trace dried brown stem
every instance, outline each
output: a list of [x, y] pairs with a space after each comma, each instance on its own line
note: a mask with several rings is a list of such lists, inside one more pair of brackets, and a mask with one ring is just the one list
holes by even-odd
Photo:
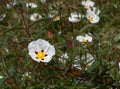
[[26, 21], [26, 19], [25, 12], [23, 10], [19, 9], [19, 11], [20, 13], [24, 24], [23, 24], [25, 27], [25, 31], [28, 37], [31, 38], [30, 31], [29, 30], [29, 26]]

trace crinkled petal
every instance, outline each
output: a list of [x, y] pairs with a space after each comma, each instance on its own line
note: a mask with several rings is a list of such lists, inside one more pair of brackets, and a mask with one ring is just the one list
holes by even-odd
[[[31, 43], [30, 42], [28, 46], [29, 54], [33, 60], [34, 60], [38, 62], [41, 62], [39, 61], [44, 62], [48, 62], [53, 58], [51, 57], [55, 55], [55, 50], [54, 46], [52, 46], [48, 41], [41, 39], [37, 39], [39, 40], [33, 41]], [[39, 52], [43, 50], [44, 52], [47, 56], [45, 56], [43, 60], [39, 59], [36, 58], [36, 53], [34, 52]]]
[[89, 41], [87, 42], [92, 42], [92, 37], [87, 34], [86, 34], [85, 38], [87, 38], [85, 39]]

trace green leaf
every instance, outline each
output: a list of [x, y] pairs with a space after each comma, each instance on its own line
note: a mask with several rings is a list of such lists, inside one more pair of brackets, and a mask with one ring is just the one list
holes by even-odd
[[90, 72], [94, 71], [93, 70], [97, 68], [100, 64], [100, 63], [97, 59], [90, 67], [89, 66], [87, 70], [89, 74]]

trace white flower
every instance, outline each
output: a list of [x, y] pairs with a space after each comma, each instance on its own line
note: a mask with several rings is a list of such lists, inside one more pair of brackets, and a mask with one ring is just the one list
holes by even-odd
[[89, 9], [89, 8], [94, 6], [94, 2], [90, 0], [84, 1], [86, 0], [82, 1], [81, 4], [85, 7], [83, 8]]
[[75, 23], [76, 22], [80, 22], [81, 14], [79, 13], [73, 12], [75, 13], [71, 13], [70, 17], [68, 19], [69, 21]]
[[4, 77], [0, 75], [0, 79]]
[[14, 1], [6, 5], [8, 7], [6, 8], [11, 8], [17, 4], [17, 1], [15, 0]]
[[69, 58], [66, 52], [64, 55], [63, 53], [59, 59], [59, 61], [63, 63], [64, 65], [65, 63], [67, 58], [68, 59]]
[[86, 60], [85, 65], [87, 66], [91, 66], [94, 61], [94, 59], [92, 55], [88, 53], [85, 55], [83, 55], [81, 59], [84, 60]]
[[47, 0], [40, 0], [42, 4], [43, 2], [43, 4], [46, 3]]
[[98, 16], [100, 12], [100, 10], [96, 10], [95, 6], [93, 9], [94, 10], [88, 9], [87, 12], [86, 17], [90, 22], [91, 23], [98, 23], [100, 19], [100, 17]]
[[81, 43], [92, 42], [92, 37], [87, 34], [84, 36], [80, 36], [82, 35], [77, 36], [76, 39], [78, 41]]
[[0, 21], [4, 20], [4, 19], [6, 16], [6, 14], [1, 14], [0, 17]]
[[48, 41], [41, 39], [37, 39], [39, 40], [33, 41], [31, 43], [30, 42], [28, 46], [29, 54], [32, 58], [34, 60], [38, 62], [48, 62], [53, 58], [51, 57], [55, 55], [55, 50], [54, 46], [52, 46]]
[[91, 54], [87, 53], [87, 54], [82, 56], [81, 59], [79, 57], [75, 57], [74, 64], [73, 62], [73, 67], [74, 67], [81, 70], [82, 69], [80, 63], [82, 64], [83, 63], [84, 64], [86, 68], [85, 68], [87, 71], [87, 67], [91, 66], [93, 64], [94, 60], [93, 56]]
[[35, 13], [31, 15], [30, 18], [31, 21], [36, 21], [42, 18], [42, 16], [37, 13]]
[[31, 2], [32, 3], [26, 3], [26, 7], [29, 8], [36, 8], [38, 6], [36, 4]]
[[59, 21], [60, 20], [60, 16], [55, 16], [53, 20], [54, 21]]

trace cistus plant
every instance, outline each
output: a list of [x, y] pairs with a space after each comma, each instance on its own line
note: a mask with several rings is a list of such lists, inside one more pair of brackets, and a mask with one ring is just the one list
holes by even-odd
[[0, 0], [0, 89], [120, 89], [120, 9], [120, 0]]

